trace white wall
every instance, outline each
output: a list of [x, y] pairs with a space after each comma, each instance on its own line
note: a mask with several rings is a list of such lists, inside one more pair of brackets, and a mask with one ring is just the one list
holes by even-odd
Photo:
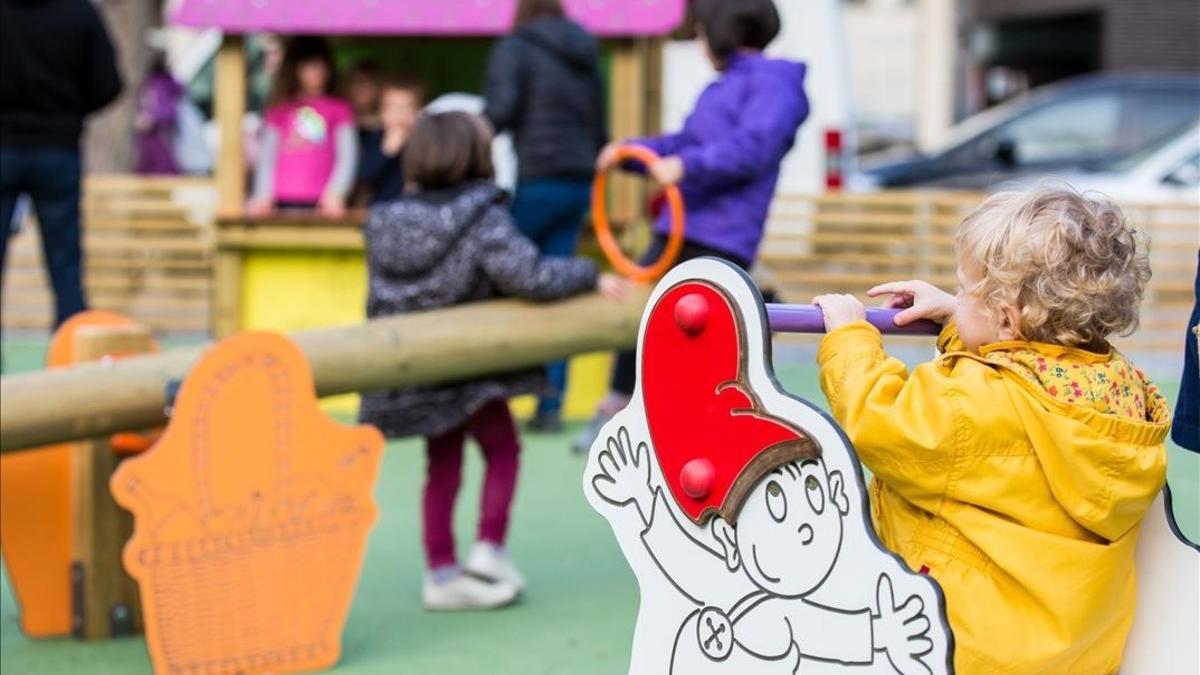
[[922, 150], [929, 151], [936, 149], [946, 140], [954, 122], [955, 73], [958, 61], [956, 0], [919, 0], [919, 32], [918, 36], [920, 68], [917, 79], [918, 102], [917, 115], [917, 144]]
[[844, 13], [850, 65], [852, 101], [858, 124], [877, 127], [912, 136], [917, 113], [918, 15], [913, 3], [902, 0], [870, 0], [863, 3], [846, 5]]

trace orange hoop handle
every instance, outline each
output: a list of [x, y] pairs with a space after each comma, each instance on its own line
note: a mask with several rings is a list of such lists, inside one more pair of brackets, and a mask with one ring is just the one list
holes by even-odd
[[[671, 268], [683, 247], [685, 225], [684, 206], [680, 190], [674, 185], [666, 187], [665, 193], [670, 211], [670, 227], [666, 247], [659, 259], [648, 266], [639, 265], [628, 258], [621, 249], [613, 236], [608, 218], [606, 204], [607, 172], [599, 172], [595, 177], [592, 189], [592, 208], [593, 222], [598, 242], [605, 255], [619, 273], [634, 281], [644, 282], [657, 280]], [[624, 145], [617, 148], [618, 163], [632, 159], [648, 167], [661, 160], [658, 155], [646, 147], [635, 145]]]

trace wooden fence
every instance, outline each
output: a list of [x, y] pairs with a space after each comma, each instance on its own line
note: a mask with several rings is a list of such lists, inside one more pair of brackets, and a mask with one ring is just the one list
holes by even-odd
[[[898, 191], [866, 194], [836, 194], [817, 196], [779, 195], [775, 201], [760, 259], [765, 275], [787, 302], [807, 302], [818, 293], [841, 292], [860, 294], [872, 286], [885, 281], [920, 278], [950, 290], [957, 286], [954, 234], [960, 219], [984, 198], [981, 194], [957, 192]], [[1144, 304], [1142, 326], [1134, 336], [1117, 340], [1121, 348], [1142, 351], [1180, 351], [1186, 322], [1193, 300], [1193, 283], [1200, 246], [1200, 203], [1174, 204], [1121, 204], [1132, 221], [1150, 235], [1153, 276]]]
[[[879, 193], [808, 196], [781, 194], [775, 200], [761, 257], [763, 276], [788, 302], [806, 302], [815, 294], [827, 292], [863, 292], [872, 285], [893, 279], [924, 278], [951, 290], [955, 285], [954, 231], [964, 215], [984, 198], [981, 194], [956, 192], [895, 191]], [[161, 331], [209, 331], [211, 319], [215, 187], [209, 179], [100, 175], [86, 179], [84, 209], [87, 286], [92, 306], [122, 312]], [[1147, 294], [1140, 331], [1118, 343], [1127, 349], [1177, 351], [1192, 300], [1192, 287], [1200, 244], [1200, 204], [1123, 204], [1132, 221], [1150, 234], [1153, 277]], [[50, 323], [52, 300], [45, 281], [35, 226], [31, 221], [10, 244], [2, 308], [4, 327], [45, 328]]]
[[[91, 307], [121, 312], [159, 331], [208, 331], [210, 320], [215, 189], [211, 179], [114, 175], [93, 175], [85, 178], [82, 217], [84, 231], [85, 285]], [[53, 319], [53, 300], [44, 269], [37, 225], [31, 216], [10, 242], [0, 319], [5, 328], [47, 329]]]

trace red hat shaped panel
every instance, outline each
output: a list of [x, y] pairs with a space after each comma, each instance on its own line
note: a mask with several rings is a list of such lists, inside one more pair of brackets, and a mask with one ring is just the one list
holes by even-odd
[[655, 305], [646, 325], [641, 363], [643, 393], [652, 444], [670, 492], [682, 510], [697, 523], [717, 511], [728, 521], [734, 521], [744, 493], [767, 470], [793, 459], [820, 454], [815, 444], [791, 425], [766, 413], [746, 382], [744, 336], [736, 308], [722, 291], [707, 283], [693, 280], [671, 288]]

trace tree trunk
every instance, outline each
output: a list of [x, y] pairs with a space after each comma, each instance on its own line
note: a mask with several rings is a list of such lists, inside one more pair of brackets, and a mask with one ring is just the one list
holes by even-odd
[[111, 105], [88, 120], [83, 145], [86, 170], [90, 172], [131, 172], [134, 166], [134, 122], [138, 93], [152, 57], [152, 51], [146, 42], [148, 31], [161, 25], [162, 9], [160, 0], [96, 0], [96, 6], [100, 11], [114, 43], [124, 86], [121, 96]]

